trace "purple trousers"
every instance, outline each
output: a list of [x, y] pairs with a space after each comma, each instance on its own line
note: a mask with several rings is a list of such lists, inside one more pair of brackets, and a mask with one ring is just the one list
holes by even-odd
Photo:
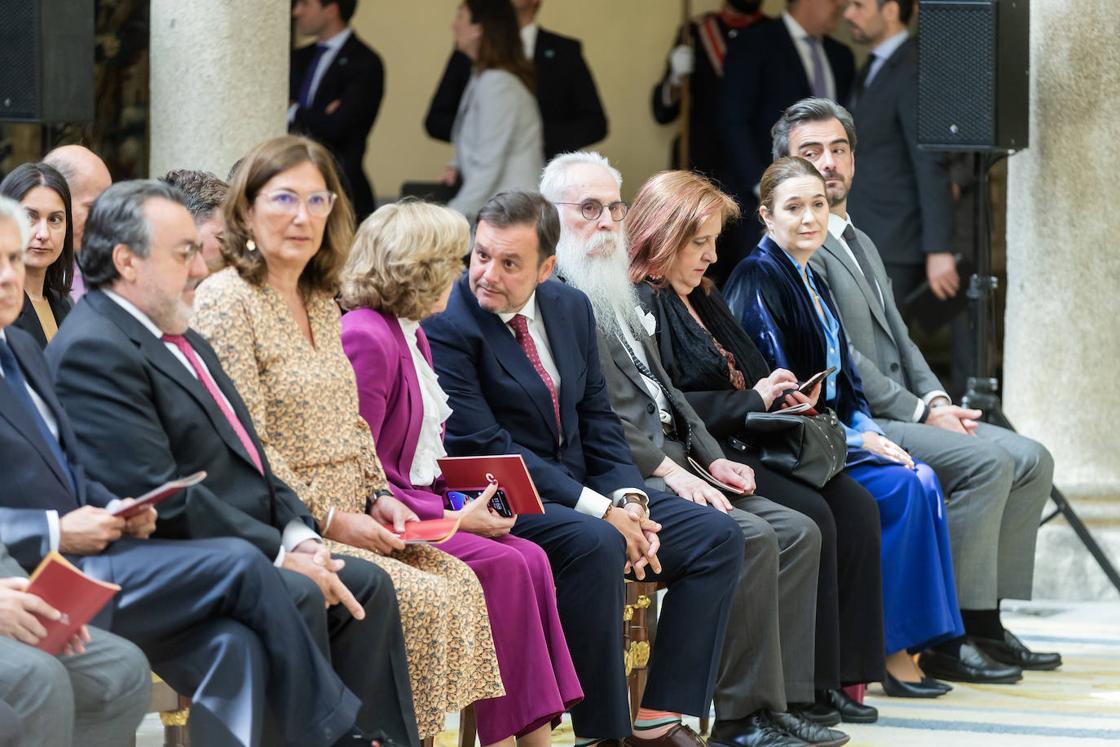
[[509, 535], [496, 540], [462, 532], [438, 547], [466, 563], [476, 574], [484, 591], [499, 668], [506, 694], [502, 697], [480, 700], [474, 704], [480, 744], [491, 744], [511, 736], [522, 736], [558, 719], [563, 712], [583, 699], [583, 693], [570, 656], [557, 611], [555, 589], [549, 560], [543, 550], [534, 543]]

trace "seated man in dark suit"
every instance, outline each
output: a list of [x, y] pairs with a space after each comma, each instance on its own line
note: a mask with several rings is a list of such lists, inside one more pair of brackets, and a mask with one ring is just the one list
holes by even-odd
[[[63, 655], [55, 657], [35, 647], [45, 630], [36, 616], [57, 619], [60, 613], [34, 594], [26, 593], [27, 573], [0, 543], [0, 704], [11, 704], [21, 739], [11, 743], [25, 747], [70, 747], [75, 734], [81, 735], [81, 744], [96, 747], [110, 747], [129, 743], [150, 704], [151, 678], [147, 659], [134, 644], [95, 627], [84, 628]], [[0, 716], [0, 746], [5, 745], [5, 726]], [[0, 508], [0, 523], [5, 520], [8, 510]]]
[[[289, 743], [326, 744], [358, 723], [364, 731], [380, 730], [400, 744], [417, 745], [397, 604], [390, 582], [380, 569], [356, 559], [332, 560], [301, 501], [270, 473], [243, 403], [206, 342], [186, 328], [195, 284], [206, 274], [194, 224], [179, 190], [154, 180], [118, 183], [97, 198], [86, 225], [84, 262], [89, 291], [75, 310], [78, 314], [49, 351], [50, 375], [41, 361], [29, 369], [43, 397], [53, 400], [47, 380], [51, 374], [75, 431], [53, 402], [64, 445], [101, 485], [64, 491], [64, 480], [46, 474], [53, 491], [26, 491], [47, 508], [73, 509], [74, 524], [99, 530], [86, 552], [96, 552], [128, 527], [101, 509], [115, 494], [140, 493], [179, 476], [207, 469], [209, 478], [159, 505], [158, 546], [149, 551], [118, 541], [108, 547], [106, 561], [119, 573], [121, 552], [140, 554], [128, 567], [140, 576], [136, 593], [119, 595], [114, 627], [128, 625], [122, 633], [149, 651], [158, 672], [165, 657], [193, 652], [168, 682], [211, 683], [195, 657], [230, 655], [239, 670], [212, 679], [225, 699], [239, 690], [235, 712], [221, 711], [218, 722], [254, 731], [239, 736], [246, 744], [256, 739], [260, 723], [253, 717], [265, 699]], [[196, 701], [191, 716], [192, 730], [207, 717]], [[257, 638], [238, 643], [244, 625], [256, 632]], [[64, 550], [68, 534], [67, 514], [61, 522]], [[225, 744], [227, 739], [202, 739], [199, 744]], [[216, 616], [211, 631], [197, 623]], [[29, 455], [13, 454], [23, 464], [34, 463]], [[137, 608], [138, 614], [121, 616], [122, 607]], [[128, 589], [131, 576], [116, 580]]]
[[378, 54], [358, 38], [348, 24], [356, 9], [357, 0], [295, 0], [292, 10], [300, 35], [316, 37], [316, 42], [292, 51], [290, 68], [288, 128], [290, 132], [304, 134], [325, 145], [338, 161], [347, 191], [354, 208], [356, 221], [361, 222], [375, 207], [374, 193], [362, 167], [367, 139], [378, 113], [384, 90], [384, 67]]
[[[607, 120], [591, 73], [583, 57], [579, 41], [541, 28], [536, 21], [541, 0], [512, 0], [517, 14], [526, 57], [534, 62], [537, 84], [537, 97], [543, 124], [545, 158], [549, 159], [559, 153], [578, 150], [605, 138], [608, 130]], [[425, 120], [425, 128], [430, 136], [450, 143], [453, 123], [472, 71], [470, 58], [457, 50], [451, 56], [431, 102]]]
[[[820, 96], [843, 102], [849, 99], [854, 76], [854, 57], [848, 47], [828, 36], [837, 26], [846, 4], [843, 0], [788, 0], [788, 8], [780, 17], [751, 26], [729, 42], [725, 62], [719, 123], [727, 159], [725, 168], [726, 188], [738, 201], [743, 215], [752, 216], [758, 211], [757, 189], [762, 173], [770, 163], [770, 126], [787, 106], [807, 96]], [[709, 270], [708, 275], [720, 286], [735, 266], [758, 242], [757, 222], [747, 220], [724, 237], [719, 259]]]
[[[614, 410], [621, 419], [631, 454], [649, 489], [669, 491], [729, 514], [740, 528], [746, 544], [743, 568], [736, 587], [716, 693], [716, 722], [708, 741], [712, 745], [786, 744], [790, 738], [832, 747], [848, 742], [847, 736], [798, 717], [788, 705], [814, 703], [814, 628], [821, 531], [810, 517], [754, 494], [755, 478], [750, 466], [727, 459], [722, 448], [664, 370], [650, 328], [644, 326], [637, 291], [630, 281], [624, 224], [604, 208], [596, 220], [584, 217], [585, 205], [621, 205], [621, 176], [597, 153], [575, 153], [556, 158], [546, 167], [541, 182], [542, 194], [560, 207], [562, 231], [556, 250], [559, 279], [586, 293], [596, 314], [599, 357]], [[704, 471], [734, 490], [722, 491], [707, 481]]]
[[[571, 710], [577, 744], [624, 739], [634, 747], [702, 745], [699, 738], [680, 722], [680, 713], [706, 714], [710, 706], [733, 591], [742, 563], [744, 543], [736, 523], [726, 516], [660, 491], [642, 489], [644, 482], [631, 459], [620, 421], [611, 409], [597, 351], [595, 324], [590, 304], [582, 293], [548, 278], [555, 263], [554, 250], [559, 231], [557, 209], [537, 193], [507, 192], [492, 198], [480, 211], [469, 271], [454, 287], [446, 311], [424, 322], [436, 369], [454, 412], [446, 423], [446, 445], [451, 454], [522, 454], [545, 503], [544, 515], [519, 516], [512, 533], [541, 545], [549, 555], [556, 581], [560, 616], [586, 700]], [[636, 577], [668, 582], [642, 707], [632, 729], [629, 717], [621, 638], [617, 633], [624, 603], [623, 570]]]
[[1041, 513], [1052, 486], [1053, 460], [1045, 446], [1006, 429], [979, 421], [983, 413], [954, 406], [911, 338], [891, 292], [891, 279], [873, 239], [854, 226], [847, 203], [855, 172], [856, 128], [848, 111], [830, 100], [808, 99], [792, 105], [774, 127], [774, 157], [796, 154], [813, 162], [825, 177], [830, 205], [829, 236], [811, 261], [814, 270], [829, 283], [839, 310], [871, 412], [890, 439], [933, 467], [944, 489], [958, 597], [967, 638], [946, 642], [923, 654], [920, 663], [925, 672], [939, 679], [986, 682], [1018, 680], [1018, 669], [1054, 669], [1062, 663], [1058, 653], [1032, 652], [1001, 624], [998, 609], [1001, 598], [1027, 599], [1031, 596], [1036, 541]]

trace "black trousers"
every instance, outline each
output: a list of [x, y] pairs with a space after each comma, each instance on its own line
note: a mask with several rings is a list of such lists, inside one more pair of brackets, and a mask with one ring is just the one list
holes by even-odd
[[870, 493], [844, 472], [840, 473], [819, 490], [767, 467], [752, 452], [744, 453], [725, 445], [728, 458], [747, 464], [754, 470], [758, 492], [774, 502], [809, 516], [819, 527], [822, 539], [817, 589], [815, 678], [817, 689], [835, 688], [841, 685], [881, 681], [884, 669], [883, 614], [880, 545], [881, 528], [878, 507]]
[[[661, 524], [660, 575], [647, 572], [645, 579], [669, 584], [663, 603], [642, 706], [693, 715], [707, 714], [713, 695], [733, 593], [743, 560], [744, 544], [739, 528], [731, 518], [713, 510], [657, 491], [649, 491], [651, 518]], [[621, 631], [624, 601], [623, 572], [626, 560], [624, 539], [611, 524], [559, 504], [545, 502], [545, 514], [519, 516], [512, 534], [539, 544], [549, 556], [557, 588], [558, 611], [585, 699], [571, 710], [574, 733], [582, 737], [622, 738], [631, 734]]]

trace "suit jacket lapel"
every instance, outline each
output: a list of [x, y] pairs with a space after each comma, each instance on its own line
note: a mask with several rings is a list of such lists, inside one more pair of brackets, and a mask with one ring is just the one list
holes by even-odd
[[[31, 417], [5, 384], [0, 387], [0, 416], [7, 420], [17, 432], [21, 434], [39, 453], [48, 467], [65, 488], [67, 492], [71, 492], [71, 484], [62, 472], [62, 468], [48, 444], [46, 444], [37, 424], [32, 421]], [[33, 383], [37, 391], [41, 391], [40, 387]], [[24, 376], [27, 376], [26, 367], [24, 367]]]
[[786, 58], [784, 65], [785, 70], [793, 69], [797, 71], [796, 76], [801, 85], [801, 89], [806, 92], [811, 92], [812, 84], [809, 78], [795, 41], [790, 34], [786, 24], [779, 18], [774, 22], [779, 23], [783, 32], [781, 36], [782, 41], [781, 45]]
[[[840, 244], [836, 238], [829, 233], [823, 246], [823, 250], [827, 252], [839, 261], [851, 277], [865, 298], [876, 320], [893, 340], [883, 307], [883, 303], [879, 298], [877, 293], [863, 273]], [[888, 287], [883, 293], [890, 292]]]
[[403, 379], [407, 405], [408, 420], [401, 452], [401, 464], [403, 469], [410, 469], [414, 459], [423, 417], [423, 401], [419, 387], [418, 374], [412, 360], [412, 354], [405, 338], [403, 330], [397, 319], [378, 311], [387, 323], [398, 349], [398, 366]]

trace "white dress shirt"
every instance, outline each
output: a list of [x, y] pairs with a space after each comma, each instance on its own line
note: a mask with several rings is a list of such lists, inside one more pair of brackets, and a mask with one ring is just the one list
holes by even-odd
[[[834, 213], [830, 213], [829, 220], [829, 232], [845, 250], [857, 270], [863, 276], [863, 270], [842, 234], [846, 227], [850, 225], [854, 228], [849, 215], [842, 218]], [[940, 397], [945, 398], [951, 405], [951, 399], [947, 393], [941, 390], [934, 390], [921, 396], [912, 417], [913, 422], [920, 422], [921, 418], [930, 402]], [[880, 302], [886, 307], [885, 301], [880, 285], [865, 277], [869, 284], [878, 290]]]
[[[311, 82], [308, 94], [308, 103], [314, 101], [317, 89], [326, 71], [333, 62], [342, 47], [352, 34], [352, 30], [348, 25], [344, 30], [327, 40], [315, 43], [325, 45], [326, 49], [318, 61]], [[287, 120], [291, 123], [300, 104], [296, 102], [290, 106]]]
[[[546, 371], [552, 379], [559, 399], [561, 382], [559, 372], [555, 364], [545, 328], [535, 297], [535, 290], [524, 306], [517, 312], [502, 313], [497, 314], [512, 336], [517, 337], [509, 323], [518, 313], [528, 318], [528, 331], [537, 349], [538, 357]], [[575, 507], [575, 511], [601, 518], [609, 506], [620, 504], [626, 494], [633, 493], [646, 495], [643, 490], [636, 488], [622, 488], [612, 492], [611, 497], [607, 497], [584, 485]]]
[[[36, 408], [43, 419], [51, 435], [57, 440], [59, 439], [59, 431], [57, 422], [49, 408], [44, 401], [30, 384], [25, 376], [25, 388], [29, 394]], [[60, 531], [59, 516], [57, 510], [46, 510], [48, 529], [49, 548], [53, 551], [58, 551], [60, 540]], [[0, 327], [0, 341], [7, 343], [5, 330]], [[0, 379], [5, 378], [2, 368], [0, 370]]]
[[[274, 563], [278, 568], [282, 565], [286, 553], [308, 539], [321, 540], [320, 535], [298, 519], [293, 519], [284, 528], [282, 534], [282, 545]], [[114, 292], [102, 289], [106, 296], [116, 303], [138, 321], [157, 338], [162, 338], [163, 333], [146, 314], [133, 304]], [[198, 374], [182, 352], [174, 343], [164, 342], [165, 346], [192, 376], [197, 380]], [[201, 357], [197, 356], [199, 364], [205, 372], [213, 378], [212, 374]], [[231, 413], [235, 411], [219, 388], [218, 393]]]
[[524, 53], [527, 59], [533, 61], [535, 53], [535, 48], [539, 30], [539, 25], [534, 21], [520, 29], [520, 34], [523, 45]]
[[870, 85], [872, 81], [885, 63], [909, 37], [908, 29], [904, 29], [881, 42], [871, 52], [874, 57], [869, 69], [867, 77], [864, 83], [864, 88]]
[[448, 404], [448, 397], [438, 383], [438, 376], [419, 349], [417, 341], [419, 323], [414, 320], [398, 318], [417, 377], [422, 403], [421, 427], [409, 475], [411, 483], [416, 486], [430, 486], [441, 473], [437, 460], [447, 455], [442, 438], [442, 424], [451, 416], [452, 411]]
[[[783, 12], [781, 17], [793, 41], [804, 68], [811, 87], [813, 82], [813, 71], [812, 50], [807, 40], [810, 35], [788, 12]], [[825, 76], [825, 87], [828, 98], [835, 100], [836, 96], [836, 88], [834, 75], [823, 45], [823, 38], [818, 38], [818, 42]]]

